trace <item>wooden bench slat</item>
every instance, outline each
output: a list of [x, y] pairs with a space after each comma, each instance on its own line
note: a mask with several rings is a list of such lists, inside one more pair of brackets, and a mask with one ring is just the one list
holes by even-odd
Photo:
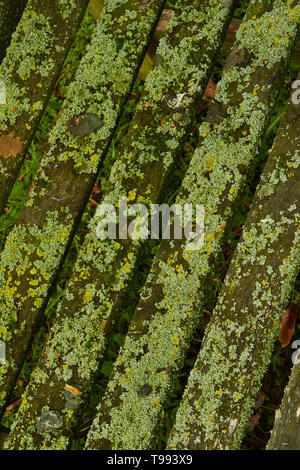
[[12, 35], [16, 28], [26, 4], [27, 0], [1, 0], [0, 3], [0, 64], [4, 57]]
[[[128, 0], [113, 9], [109, 0], [106, 4], [106, 10], [97, 23], [91, 43], [77, 71], [75, 79], [70, 86], [66, 104], [49, 136], [49, 148], [35, 177], [31, 192], [16, 224], [8, 237], [0, 259], [0, 300], [1, 306], [0, 329], [0, 338], [6, 343], [7, 365], [0, 371], [0, 408], [3, 409], [9, 391], [14, 384], [37, 323], [44, 309], [57, 272], [62, 263], [95, 181], [101, 159], [106, 151], [127, 97], [138, 71], [139, 65], [143, 59], [147, 46], [164, 4], [164, 0], [150, 0], [145, 9], [140, 9], [139, 0]], [[76, 125], [77, 116], [92, 114], [92, 119], [87, 119], [88, 127], [83, 123]], [[82, 132], [90, 134], [81, 136], [74, 135]]]
[[200, 310], [205, 298], [206, 287], [211, 280], [217, 256], [221, 249], [224, 230], [231, 217], [234, 206], [240, 195], [261, 140], [280, 82], [280, 74], [290, 55], [290, 50], [296, 37], [299, 8], [296, 2], [261, 2], [252, 1], [244, 21], [237, 34], [237, 47], [229, 57], [224, 74], [218, 86], [216, 98], [220, 104], [212, 108], [207, 117], [211, 120], [200, 127], [202, 138], [183, 183], [183, 190], [176, 202], [204, 204], [206, 213], [205, 226], [205, 245], [200, 251], [186, 251], [183, 240], [163, 240], [144, 288], [124, 345], [121, 349], [105, 394], [99, 406], [97, 414], [87, 438], [86, 449], [142, 449], [151, 448], [161, 421], [164, 405], [171, 389], [176, 372], [180, 369], [194, 332], [200, 319]]
[[[94, 374], [104, 353], [107, 338], [112, 326], [120, 300], [134, 274], [137, 259], [145, 240], [99, 240], [96, 231], [100, 216], [96, 215], [90, 226], [90, 232], [86, 237], [62, 302], [41, 359], [26, 391], [24, 402], [17, 414], [16, 421], [7, 446], [15, 448], [56, 448], [59, 440], [60, 446], [67, 447], [80, 407], [71, 414], [65, 404], [65, 384], [77, 387], [81, 392], [81, 399], [85, 398], [92, 385]], [[113, 167], [103, 202], [117, 205], [120, 196], [148, 205], [159, 201], [180, 150], [197, 101], [201, 98], [210, 74], [211, 65], [224, 36], [233, 10], [218, 4], [218, 0], [203, 0], [198, 2], [181, 0], [174, 7], [172, 18], [179, 25], [168, 33], [157, 52], [161, 57], [161, 63], [147, 78], [144, 91], [132, 121], [120, 155]], [[46, 406], [64, 416], [64, 426], [53, 435], [37, 433], [36, 421]], [[170, 100], [184, 95], [183, 100], [175, 107], [167, 106], [166, 97]], [[206, 32], [207, 22], [212, 17], [216, 18], [213, 30]], [[194, 20], [185, 22], [186, 11]], [[176, 49], [176, 62], [171, 62]], [[172, 139], [172, 147], [167, 143]]]
[[0, 105], [0, 214], [4, 208], [12, 188], [19, 173], [23, 161], [50, 95], [58, 76], [74, 35], [78, 28], [89, 0], [77, 0], [68, 5], [58, 0], [46, 0], [42, 2], [38, 0], [29, 0], [0, 68], [0, 80], [5, 84], [6, 92], [6, 105]]
[[168, 444], [169, 449], [230, 449], [239, 447], [245, 434], [245, 429], [253, 408], [257, 394], [264, 374], [270, 361], [274, 343], [279, 333], [280, 319], [288, 300], [300, 266], [300, 139], [299, 135], [300, 113], [294, 115], [293, 104], [290, 103], [277, 135], [244, 227], [242, 236], [235, 252], [220, 295], [203, 340], [201, 349], [187, 385]]

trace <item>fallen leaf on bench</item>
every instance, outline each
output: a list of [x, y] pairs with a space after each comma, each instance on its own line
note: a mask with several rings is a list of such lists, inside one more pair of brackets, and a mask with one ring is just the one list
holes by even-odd
[[289, 306], [282, 317], [281, 321], [280, 332], [279, 340], [282, 348], [286, 347], [290, 342], [293, 335], [295, 331], [296, 321], [297, 316], [296, 315], [291, 306]]

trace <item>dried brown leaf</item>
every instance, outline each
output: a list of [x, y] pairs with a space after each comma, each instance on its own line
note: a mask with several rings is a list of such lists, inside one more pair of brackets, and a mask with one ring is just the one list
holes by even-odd
[[254, 429], [259, 423], [261, 417], [261, 413], [260, 412], [256, 412], [255, 414], [250, 417], [248, 421], [248, 425], [251, 430], [255, 430]]

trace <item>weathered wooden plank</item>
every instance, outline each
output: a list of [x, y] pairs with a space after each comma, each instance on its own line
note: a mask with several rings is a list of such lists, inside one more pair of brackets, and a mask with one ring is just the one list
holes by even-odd
[[[67, 446], [82, 403], [93, 383], [93, 377], [104, 352], [107, 338], [112, 326], [120, 300], [134, 274], [137, 258], [145, 241], [126, 239], [99, 241], [96, 231], [99, 220], [97, 214], [89, 227], [91, 232], [87, 235], [46, 346], [42, 358], [33, 374], [18, 414], [7, 446], [14, 448], [54, 448]], [[147, 205], [158, 202], [165, 186], [184, 141], [184, 136], [198, 100], [202, 95], [210, 74], [210, 67], [225, 34], [233, 9], [220, 5], [218, 0], [202, 0], [195, 3], [194, 0], [177, 0], [172, 19], [174, 26], [167, 34], [158, 51], [161, 57], [160, 64], [146, 79], [144, 92], [130, 126], [121, 154], [113, 167], [107, 190], [102, 203], [111, 203], [117, 206], [120, 198], [126, 196], [129, 202], [139, 202]], [[39, 433], [35, 424], [47, 406], [63, 417], [63, 426], [54, 433]], [[76, 408], [71, 414], [72, 400], [66, 403], [66, 394], [72, 397], [72, 393], [64, 388], [68, 385], [75, 386], [82, 394], [72, 398]], [[186, 16], [189, 11], [190, 21], [186, 21]], [[214, 23], [208, 29], [213, 17]]]
[[0, 106], [0, 214], [4, 208], [34, 134], [71, 43], [74, 34], [78, 28], [89, 0], [77, 0], [67, 3], [61, 0], [46, 0], [42, 2], [38, 0], [29, 0], [23, 15], [14, 35], [5, 57], [0, 67], [0, 80], [5, 84], [6, 92], [6, 104]]
[[280, 80], [280, 71], [287, 61], [295, 38], [300, 13], [298, 3], [285, 1], [265, 2], [251, 1], [244, 23], [238, 30], [236, 47], [228, 59], [225, 72], [218, 86], [216, 98], [220, 102], [209, 111], [208, 120], [200, 129], [202, 140], [192, 159], [190, 167], [184, 180], [178, 203], [205, 204], [205, 244], [201, 250], [189, 251], [185, 245], [185, 240], [162, 241], [162, 242], [132, 321], [125, 343], [120, 352], [110, 381], [87, 439], [86, 449], [143, 449], [151, 447], [162, 417], [164, 404], [170, 392], [176, 372], [180, 369], [194, 332], [198, 324], [207, 286], [214, 272], [217, 257], [221, 249], [224, 230], [232, 215], [234, 206], [239, 197], [247, 179], [247, 174], [259, 147]]
[[145, 8], [140, 9], [139, 0], [124, 0], [116, 6], [114, 1], [106, 0], [106, 9], [96, 26], [91, 43], [77, 71], [75, 79], [70, 86], [66, 104], [62, 110], [55, 126], [49, 136], [49, 148], [42, 161], [33, 183], [33, 187], [16, 225], [9, 235], [0, 259], [0, 300], [1, 306], [0, 329], [0, 337], [6, 344], [7, 364], [0, 369], [0, 409], [4, 406], [9, 391], [14, 384], [38, 320], [46, 304], [49, 292], [85, 206], [97, 175], [99, 164], [107, 148], [129, 92], [164, 4], [164, 0], [150, 0]]
[[27, 0], [1, 0], [0, 3], [0, 64], [5, 56], [5, 53], [11, 39], [12, 34], [15, 30], [20, 19], [26, 4]]
[[294, 113], [294, 106], [291, 102], [279, 130], [244, 227], [242, 236], [234, 255], [219, 298], [203, 340], [202, 346], [184, 394], [168, 444], [169, 448], [184, 449], [229, 449], [238, 447], [243, 439], [247, 423], [252, 411], [262, 378], [270, 361], [274, 343], [278, 335], [281, 317], [287, 302], [300, 266], [300, 138], [299, 134], [300, 114]]

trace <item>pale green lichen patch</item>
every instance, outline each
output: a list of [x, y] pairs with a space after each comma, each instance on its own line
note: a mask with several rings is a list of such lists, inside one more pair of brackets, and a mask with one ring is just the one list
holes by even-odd
[[[162, 417], [165, 400], [169, 396], [175, 374], [181, 366], [193, 332], [199, 320], [199, 311], [209, 282], [214, 271], [214, 263], [221, 248], [224, 230], [233, 212], [234, 206], [244, 186], [249, 168], [259, 147], [277, 87], [270, 80], [278, 66], [277, 62], [267, 68], [263, 61], [272, 62], [278, 44], [274, 44], [262, 52], [250, 50], [247, 67], [236, 65], [228, 67], [218, 87], [216, 96], [219, 101], [222, 116], [220, 120], [211, 119], [200, 128], [201, 139], [183, 183], [183, 189], [176, 202], [181, 203], [205, 204], [205, 244], [200, 251], [189, 252], [182, 241], [162, 242], [136, 311], [125, 343], [119, 355], [106, 393], [99, 407], [97, 416], [89, 433], [86, 448], [143, 449], [151, 447]], [[285, 29], [289, 38], [279, 60], [283, 66], [289, 57], [291, 47], [296, 37], [299, 7], [295, 8], [295, 3], [276, 1], [269, 14], [281, 16], [283, 5], [289, 14], [285, 15]], [[254, 23], [247, 24], [256, 11], [258, 18], [265, 15], [268, 7], [252, 1], [245, 22], [247, 26], [236, 41], [238, 46], [241, 40], [247, 42], [249, 29], [259, 35], [262, 42], [266, 39], [264, 29], [257, 31]], [[234, 344], [229, 352], [227, 362], [236, 355]], [[151, 392], [146, 396], [138, 393], [145, 385]], [[257, 87], [257, 77], [260, 72], [260, 83]]]
[[59, 9], [63, 18], [66, 20], [71, 16], [73, 10], [77, 7], [76, 2], [76, 0], [58, 0], [58, 3]]

